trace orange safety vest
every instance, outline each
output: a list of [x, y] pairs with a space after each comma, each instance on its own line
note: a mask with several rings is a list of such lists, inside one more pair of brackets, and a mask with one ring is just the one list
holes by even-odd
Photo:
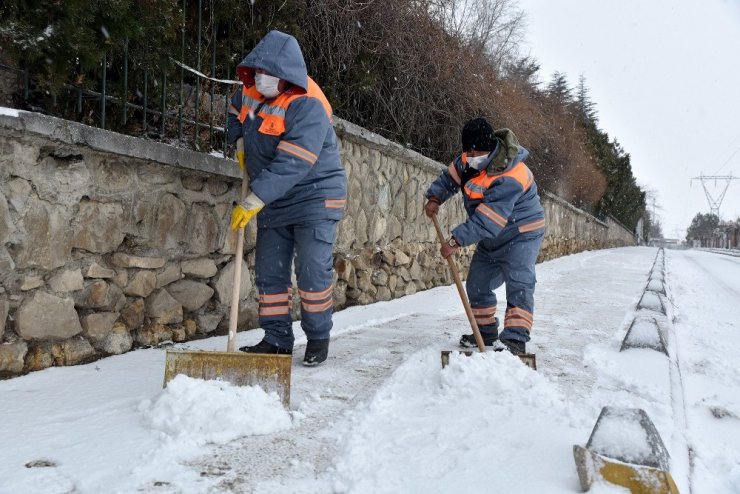
[[[520, 162], [508, 171], [492, 175], [485, 173], [481, 173], [477, 176], [467, 181], [463, 191], [469, 200], [483, 200], [485, 192], [495, 180], [505, 177], [511, 177], [519, 183], [525, 192], [529, 189], [534, 181], [533, 175], [524, 162]], [[454, 168], [454, 164], [452, 164], [450, 173], [455, 181], [460, 183], [457, 172]]]
[[[273, 100], [262, 105], [257, 115], [263, 119], [258, 132], [269, 135], [278, 136], [285, 132], [285, 120], [286, 112], [291, 102], [296, 99], [304, 96], [316, 98], [321, 102], [331, 122], [332, 119], [332, 108], [319, 86], [308, 76], [308, 90], [304, 92], [301, 88], [294, 86], [279, 95]], [[242, 103], [238, 118], [242, 125], [249, 115], [253, 113], [256, 108], [266, 100], [257, 90], [255, 85], [248, 87], [243, 85], [242, 92]]]

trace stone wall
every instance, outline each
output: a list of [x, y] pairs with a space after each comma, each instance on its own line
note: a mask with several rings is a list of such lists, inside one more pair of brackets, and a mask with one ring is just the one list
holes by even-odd
[[[231, 297], [235, 236], [227, 227], [232, 204], [239, 197], [239, 170], [233, 161], [117, 134], [38, 114], [0, 111], [0, 376], [11, 376], [56, 365], [72, 365], [141, 347], [200, 337], [225, 331]], [[336, 123], [349, 184], [348, 210], [340, 225], [335, 255], [336, 279], [335, 308], [392, 299], [452, 281], [445, 263], [438, 255], [434, 228], [422, 212], [424, 189], [445, 167], [347, 122]], [[632, 236], [617, 225], [603, 223], [547, 193], [543, 196], [549, 227], [541, 258], [546, 259], [587, 249], [632, 244]], [[239, 328], [257, 327], [257, 294], [252, 280], [256, 227], [248, 226], [242, 275]], [[458, 197], [443, 207], [439, 218], [445, 232], [465, 218], [462, 203]], [[461, 269], [469, 262], [471, 248], [458, 257]], [[293, 315], [299, 316], [297, 295]]]

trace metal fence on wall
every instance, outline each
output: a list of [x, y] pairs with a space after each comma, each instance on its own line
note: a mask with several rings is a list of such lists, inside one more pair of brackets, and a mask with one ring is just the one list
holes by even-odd
[[[0, 63], [0, 70], [16, 76], [15, 106], [28, 110], [46, 113], [109, 130], [157, 140], [206, 152], [227, 154], [225, 126], [230, 98], [242, 83], [231, 79], [235, 71], [235, 62], [245, 54], [245, 40], [243, 31], [237, 40], [231, 40], [231, 22], [220, 30], [212, 25], [204, 30], [203, 0], [197, 0], [197, 18], [186, 19], [188, 0], [182, 0], [182, 17], [178, 35], [180, 44], [179, 53], [169, 54], [174, 70], [160, 70], [156, 67], [130, 67], [131, 55], [128, 37], [119, 43], [112, 43], [93, 73], [86, 74], [96, 81], [93, 88], [83, 86], [71, 80], [62, 84], [58, 91], [35, 94], [34, 75], [20, 59], [17, 67]], [[186, 50], [186, 27], [190, 21], [198, 33], [188, 32]], [[115, 68], [116, 80], [110, 77], [111, 68]], [[59, 104], [63, 97], [65, 106]], [[222, 49], [226, 41], [227, 50]]]

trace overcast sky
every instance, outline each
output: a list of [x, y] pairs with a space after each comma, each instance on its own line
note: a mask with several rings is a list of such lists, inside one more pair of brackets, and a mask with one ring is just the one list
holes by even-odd
[[[633, 171], [640, 185], [656, 192], [659, 217], [666, 237], [683, 236], [695, 213], [709, 213], [709, 206], [700, 182], [689, 179], [701, 175], [740, 175], [740, 0], [526, 0], [518, 0], [527, 17], [526, 50], [541, 63], [541, 79], [548, 83], [554, 71], [564, 72], [572, 86], [576, 86], [580, 75], [585, 76], [599, 114], [600, 127], [618, 140], [631, 156]], [[740, 179], [730, 184], [720, 210], [722, 219], [740, 218]], [[710, 182], [710, 191], [717, 197], [725, 184]]]

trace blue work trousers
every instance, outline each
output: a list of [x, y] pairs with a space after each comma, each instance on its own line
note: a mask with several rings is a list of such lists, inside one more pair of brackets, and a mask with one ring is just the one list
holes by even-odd
[[510, 240], [487, 239], [479, 242], [472, 259], [466, 283], [466, 291], [477, 323], [483, 337], [497, 337], [500, 321], [495, 317], [497, 300], [494, 290], [505, 283], [507, 306], [504, 323], [504, 329], [499, 338], [529, 342], [533, 319], [534, 303], [534, 291], [536, 282], [535, 265], [544, 234], [542, 230], [534, 232], [518, 233]]
[[256, 282], [259, 294], [259, 324], [264, 329], [266, 341], [281, 348], [292, 350], [294, 342], [291, 313], [292, 295], [291, 271], [294, 258], [298, 290], [301, 301], [301, 325], [309, 340], [319, 340], [328, 339], [332, 324], [333, 300], [333, 246], [336, 238], [337, 220], [318, 220], [310, 222], [273, 228], [258, 228], [256, 254]]

